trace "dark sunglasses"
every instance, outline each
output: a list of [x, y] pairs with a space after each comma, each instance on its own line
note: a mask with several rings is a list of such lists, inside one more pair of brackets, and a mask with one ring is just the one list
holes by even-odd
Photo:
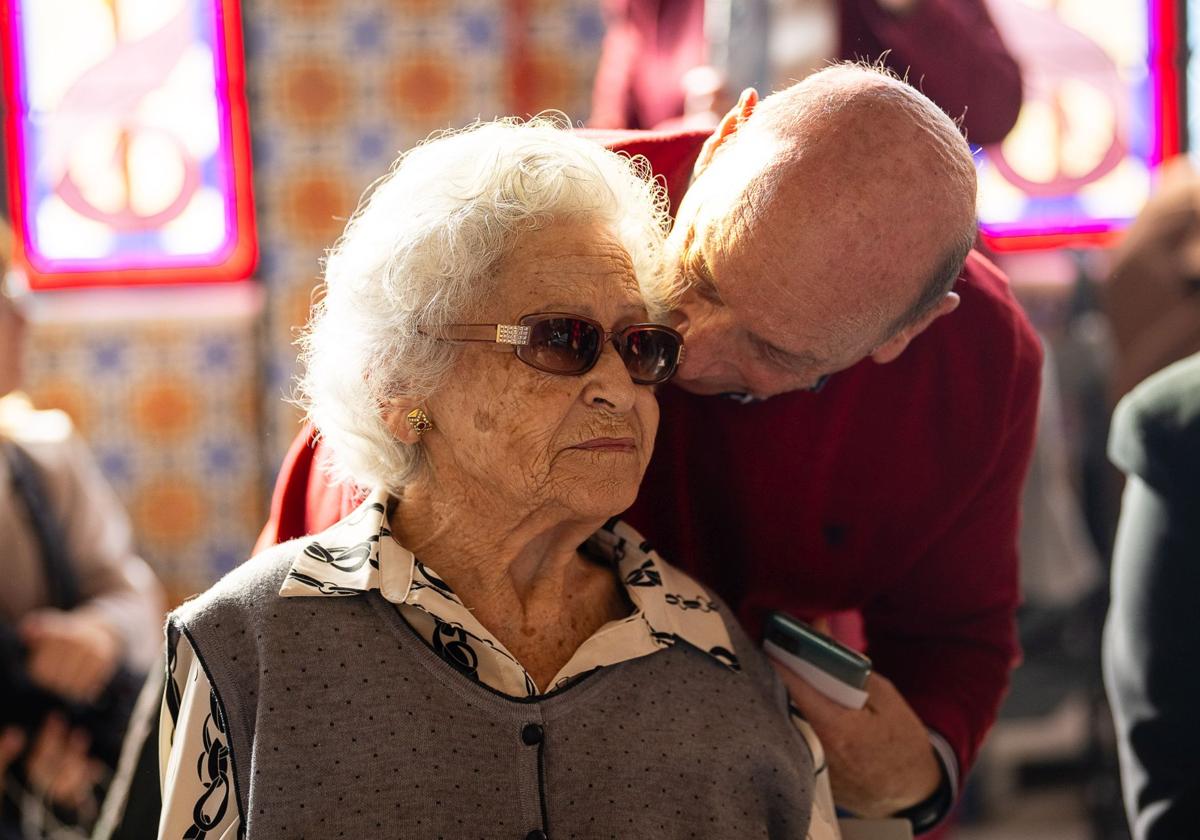
[[678, 332], [664, 325], [648, 323], [633, 324], [617, 331], [606, 331], [598, 322], [582, 316], [564, 313], [538, 313], [520, 317], [517, 324], [451, 324], [436, 330], [422, 333], [442, 340], [484, 342], [513, 346], [517, 359], [538, 370], [557, 375], [581, 375], [591, 370], [599, 360], [605, 344], [611, 342], [635, 383], [643, 385], [661, 384], [672, 377], [684, 355], [683, 338]]

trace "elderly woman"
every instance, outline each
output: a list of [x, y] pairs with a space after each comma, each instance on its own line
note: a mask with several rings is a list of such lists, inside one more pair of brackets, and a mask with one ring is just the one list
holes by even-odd
[[544, 122], [487, 124], [419, 146], [372, 190], [327, 262], [325, 292], [304, 342], [303, 405], [330, 445], [342, 477], [372, 491], [356, 511], [323, 534], [273, 547], [172, 615], [168, 632], [169, 679], [164, 705], [164, 838], [288, 838], [805, 837], [814, 787], [814, 751], [790, 720], [784, 688], [723, 607], [703, 588], [662, 561], [631, 528], [613, 518], [633, 502], [653, 447], [658, 416], [654, 387], [670, 378], [683, 352], [679, 334], [655, 322], [670, 291], [658, 264], [665, 223], [662, 192], [629, 161]]

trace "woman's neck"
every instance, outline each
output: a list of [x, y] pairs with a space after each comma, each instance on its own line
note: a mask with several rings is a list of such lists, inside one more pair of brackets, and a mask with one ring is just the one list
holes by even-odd
[[445, 580], [480, 622], [502, 642], [542, 687], [568, 660], [577, 648], [605, 623], [628, 614], [629, 606], [612, 570], [583, 556], [578, 549], [603, 522], [577, 519], [551, 511], [530, 509], [517, 511], [492, 499], [419, 484], [410, 485], [398, 500], [390, 519], [393, 537]]
[[577, 550], [603, 523], [574, 519], [543, 510], [515, 510], [492, 499], [418, 484], [409, 486], [396, 503], [390, 525], [395, 539], [433, 569], [458, 592], [461, 586], [493, 593], [504, 590], [521, 603], [535, 598], [544, 587], [571, 574], [572, 569], [584, 562]]

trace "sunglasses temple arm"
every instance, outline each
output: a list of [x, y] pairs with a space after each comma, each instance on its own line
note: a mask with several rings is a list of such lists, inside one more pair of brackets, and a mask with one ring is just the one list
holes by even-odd
[[422, 333], [442, 340], [470, 342], [493, 343], [508, 346], [529, 344], [529, 328], [518, 325], [492, 324], [454, 324], [446, 325], [437, 330], [423, 331]]

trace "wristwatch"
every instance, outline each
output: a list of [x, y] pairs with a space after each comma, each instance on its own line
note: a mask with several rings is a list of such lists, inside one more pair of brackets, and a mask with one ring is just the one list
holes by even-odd
[[907, 819], [912, 825], [914, 834], [921, 834], [934, 828], [948, 815], [954, 803], [954, 797], [949, 773], [938, 751], [933, 749], [935, 757], [941, 770], [941, 780], [936, 790], [924, 800], [893, 815], [898, 818]]

